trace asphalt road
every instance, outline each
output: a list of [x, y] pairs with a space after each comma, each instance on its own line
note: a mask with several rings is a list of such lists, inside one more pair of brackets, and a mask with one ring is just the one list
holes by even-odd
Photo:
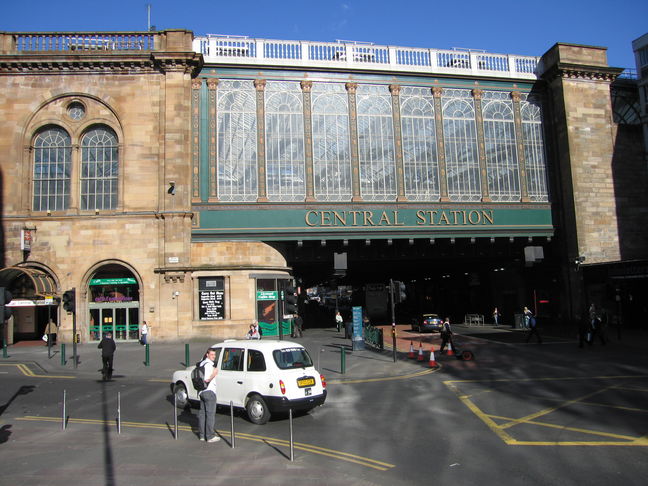
[[[648, 473], [648, 364], [644, 355], [616, 345], [579, 350], [574, 343], [506, 344], [460, 337], [461, 346], [474, 349], [477, 359], [471, 363], [437, 355], [441, 367], [433, 372], [423, 363], [402, 359], [394, 366], [388, 353], [361, 352], [347, 356], [349, 366], [376, 368], [375, 376], [365, 372], [358, 380], [339, 374], [339, 355], [333, 349], [321, 354], [322, 366], [329, 381], [329, 398], [324, 406], [293, 419], [294, 461], [290, 462], [289, 421], [282, 416], [261, 427], [250, 423], [242, 412], [234, 413], [235, 448], [231, 448], [229, 409], [219, 411], [216, 423], [222, 441], [211, 445], [197, 440], [195, 410], [179, 414], [179, 439], [173, 440], [174, 412], [166, 377], [120, 375], [118, 364], [112, 383], [102, 383], [91, 373], [51, 373], [26, 360], [0, 360], [0, 484], [105, 485], [285, 484], [403, 485], [420, 484], [631, 485], [644, 483]], [[63, 432], [61, 402], [65, 388], [68, 422]], [[121, 434], [117, 429], [118, 392], [121, 400]], [[314, 359], [322, 342], [309, 343]]]

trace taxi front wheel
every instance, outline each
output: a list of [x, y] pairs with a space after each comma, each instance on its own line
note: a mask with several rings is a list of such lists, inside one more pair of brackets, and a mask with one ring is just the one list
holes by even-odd
[[253, 423], [261, 425], [267, 423], [270, 417], [270, 413], [266, 403], [262, 397], [258, 395], [252, 395], [248, 400], [246, 406], [246, 410], [249, 418]]

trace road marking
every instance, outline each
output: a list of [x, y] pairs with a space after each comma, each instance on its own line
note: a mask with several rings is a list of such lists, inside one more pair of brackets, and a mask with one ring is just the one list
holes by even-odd
[[[640, 392], [646, 392], [646, 388], [629, 385], [610, 385], [577, 398], [563, 401], [553, 407], [545, 408], [537, 412], [518, 418], [507, 417], [484, 412], [471, 399], [477, 397], [483, 393], [497, 391], [491, 388], [470, 394], [463, 393], [457, 384], [478, 383], [490, 383], [579, 380], [636, 379], [646, 379], [648, 375], [623, 375], [617, 376], [541, 378], [482, 380], [449, 380], [442, 382], [456, 394], [459, 399], [499, 437], [508, 445], [547, 446], [639, 446], [644, 447], [648, 446], [648, 435], [637, 437], [589, 429], [573, 427], [539, 421], [535, 419], [549, 414], [559, 409], [575, 404], [601, 406], [627, 411], [643, 413], [648, 413], [648, 409], [644, 409], [584, 401], [590, 397], [611, 390], [622, 390]], [[582, 440], [572, 441], [524, 441], [515, 439], [506, 429], [511, 429], [515, 426], [531, 425], [612, 439], [607, 441], [597, 440], [586, 441]], [[540, 400], [556, 400], [539, 396], [528, 397]], [[496, 420], [504, 422], [498, 424]]]
[[[395, 465], [361, 456], [318, 446], [299, 442], [293, 442], [294, 448], [300, 450], [352, 463], [382, 471], [386, 471], [395, 467]], [[245, 433], [237, 432], [235, 435], [236, 439], [249, 440], [278, 446], [289, 447], [289, 441], [265, 436], [261, 436]], [[121, 421], [121, 427], [139, 428], [169, 431], [169, 426], [165, 424], [134, 422]], [[100, 425], [104, 426], [107, 425], [114, 426], [115, 422], [111, 420], [89, 419], [69, 418], [67, 423], [79, 424]], [[61, 423], [61, 417], [48, 417], [24, 416], [16, 419], [22, 421], [47, 422]], [[230, 430], [217, 430], [218, 434], [224, 437], [231, 437]], [[192, 429], [190, 426], [179, 426], [177, 429], [191, 433]]]
[[75, 379], [75, 376], [51, 375], [44, 375], [36, 374], [24, 363], [0, 363], [0, 366], [14, 366], [18, 368], [25, 376], [36, 378], [44, 378], [65, 379]]

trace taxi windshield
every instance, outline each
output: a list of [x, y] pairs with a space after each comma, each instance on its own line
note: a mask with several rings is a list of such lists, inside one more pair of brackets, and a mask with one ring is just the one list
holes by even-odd
[[273, 357], [275, 362], [280, 369], [285, 369], [304, 368], [312, 366], [312, 361], [307, 351], [303, 348], [286, 348], [273, 351]]

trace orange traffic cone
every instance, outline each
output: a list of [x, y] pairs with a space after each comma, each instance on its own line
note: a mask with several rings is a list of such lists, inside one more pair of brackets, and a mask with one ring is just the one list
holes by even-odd
[[451, 341], [449, 341], [448, 344], [448, 348], [447, 355], [450, 356], [454, 356], [455, 354]]
[[424, 357], [422, 347], [422, 343], [420, 343], [419, 348], [417, 359], [419, 361], [424, 361]]
[[437, 367], [438, 365], [435, 359], [434, 351], [433, 346], [431, 346], [429, 362], [429, 367]]
[[410, 345], [410, 349], [408, 354], [408, 358], [410, 359], [414, 359], [415, 358], [415, 354], [413, 346], [413, 341], [411, 341]]

